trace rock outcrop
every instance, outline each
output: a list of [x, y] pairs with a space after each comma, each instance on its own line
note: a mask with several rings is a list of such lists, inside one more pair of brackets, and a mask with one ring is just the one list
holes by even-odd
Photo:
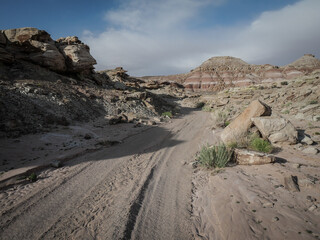
[[64, 38], [54, 41], [46, 31], [27, 27], [28, 28], [23, 28], [4, 30], [0, 31], [0, 61], [6, 63], [11, 63], [16, 60], [22, 60], [29, 61], [53, 71], [62, 73], [65, 72], [80, 73], [85, 72], [87, 73], [93, 69], [93, 66], [96, 62], [89, 52], [89, 47], [81, 42], [77, 37], [70, 37]]

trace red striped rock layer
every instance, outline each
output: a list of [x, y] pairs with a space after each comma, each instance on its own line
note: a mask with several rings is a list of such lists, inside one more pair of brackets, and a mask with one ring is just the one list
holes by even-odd
[[211, 58], [195, 69], [188, 74], [184, 82], [185, 88], [195, 91], [211, 91], [223, 89], [227, 87], [240, 86], [247, 86], [253, 84], [278, 81], [291, 79], [311, 72], [317, 69], [320, 69], [320, 61], [310, 54], [303, 55], [303, 57], [292, 63], [283, 67], [272, 66], [268, 64], [264, 65], [252, 65], [245, 62], [240, 59], [231, 57], [217, 57]]

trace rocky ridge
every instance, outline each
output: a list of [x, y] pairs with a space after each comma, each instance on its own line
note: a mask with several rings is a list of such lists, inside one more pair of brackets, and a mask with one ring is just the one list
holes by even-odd
[[185, 74], [165, 76], [158, 76], [158, 80], [156, 76], [149, 77], [145, 77], [145, 79], [149, 79], [163, 81], [173, 80], [183, 84], [186, 89], [193, 91], [216, 91], [231, 87], [245, 86], [263, 83], [288, 80], [301, 76], [312, 73], [313, 71], [320, 70], [320, 61], [311, 54], [306, 54], [290, 64], [280, 67], [268, 64], [260, 65], [249, 64], [238, 58], [228, 56], [218, 57], [213, 57], [209, 59], [196, 68]]
[[[113, 119], [120, 119], [116, 122], [138, 121], [147, 122], [165, 111], [175, 111], [176, 105], [174, 100], [184, 97], [182, 88], [177, 88], [167, 83], [163, 84], [148, 82], [131, 77], [120, 67], [113, 70], [94, 72], [95, 59], [90, 55], [89, 48], [76, 37], [61, 38], [55, 41], [51, 39], [50, 35], [45, 31], [34, 28], [20, 28], [0, 31], [0, 136], [16, 137], [23, 134], [47, 131], [58, 125], [67, 125], [71, 123], [89, 121], [104, 117], [106, 122], [110, 121], [114, 123]], [[151, 90], [162, 89], [161, 95]], [[170, 90], [170, 97], [166, 99], [166, 95]]]

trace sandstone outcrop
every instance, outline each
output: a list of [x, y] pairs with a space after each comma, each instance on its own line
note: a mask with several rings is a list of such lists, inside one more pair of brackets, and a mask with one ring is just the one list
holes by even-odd
[[29, 61], [41, 66], [57, 72], [88, 73], [94, 68], [93, 66], [96, 62], [89, 52], [89, 47], [81, 42], [77, 37], [70, 37], [64, 38], [54, 41], [46, 31], [28, 27], [26, 28], [22, 28], [5, 30], [0, 32], [0, 61], [7, 63], [11, 63], [15, 60], [22, 60]]
[[227, 144], [236, 142], [240, 139], [246, 136], [249, 129], [252, 125], [253, 123], [251, 119], [255, 117], [266, 116], [270, 116], [271, 114], [271, 108], [265, 104], [258, 100], [255, 100], [236, 118], [225, 128], [221, 134], [221, 138], [224, 143]]
[[78, 38], [74, 36], [74, 37], [61, 38], [57, 40], [57, 44], [59, 49], [62, 53], [65, 59], [66, 59], [66, 63], [68, 68], [68, 71], [72, 72], [91, 71], [96, 63], [96, 60], [90, 55], [89, 50], [90, 50], [88, 45], [82, 43]]

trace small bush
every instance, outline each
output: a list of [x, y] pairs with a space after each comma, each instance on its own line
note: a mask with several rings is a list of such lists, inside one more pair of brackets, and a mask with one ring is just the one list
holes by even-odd
[[284, 109], [283, 114], [289, 114], [291, 112], [289, 110], [285, 110]]
[[196, 104], [196, 108], [203, 108], [205, 106], [205, 102], [199, 102]]
[[288, 82], [287, 81], [283, 81], [279, 84], [284, 85], [288, 85]]
[[308, 103], [311, 104], [318, 104], [318, 101], [316, 100], [312, 100]]
[[251, 148], [253, 150], [265, 153], [269, 153], [271, 152], [273, 148], [271, 144], [271, 143], [266, 140], [263, 139], [256, 136], [253, 136], [250, 141], [249, 148]]
[[210, 107], [212, 106], [206, 105], [202, 107], [202, 111], [209, 112], [214, 112], [214, 109], [212, 108]]
[[162, 115], [163, 117], [172, 118], [173, 116], [174, 115], [170, 112], [163, 112]]
[[225, 145], [213, 146], [205, 145], [207, 146], [203, 146], [199, 153], [197, 157], [197, 161], [203, 166], [209, 168], [222, 168], [226, 166], [226, 165], [231, 159], [233, 152], [233, 150], [227, 148]]
[[222, 111], [218, 110], [213, 113], [212, 114], [213, 123], [215, 128], [222, 127], [226, 127], [227, 125], [225, 124], [229, 122], [227, 120], [228, 118], [228, 114]]
[[36, 173], [31, 173], [29, 177], [27, 179], [32, 182], [33, 182], [37, 181], [37, 177]]

